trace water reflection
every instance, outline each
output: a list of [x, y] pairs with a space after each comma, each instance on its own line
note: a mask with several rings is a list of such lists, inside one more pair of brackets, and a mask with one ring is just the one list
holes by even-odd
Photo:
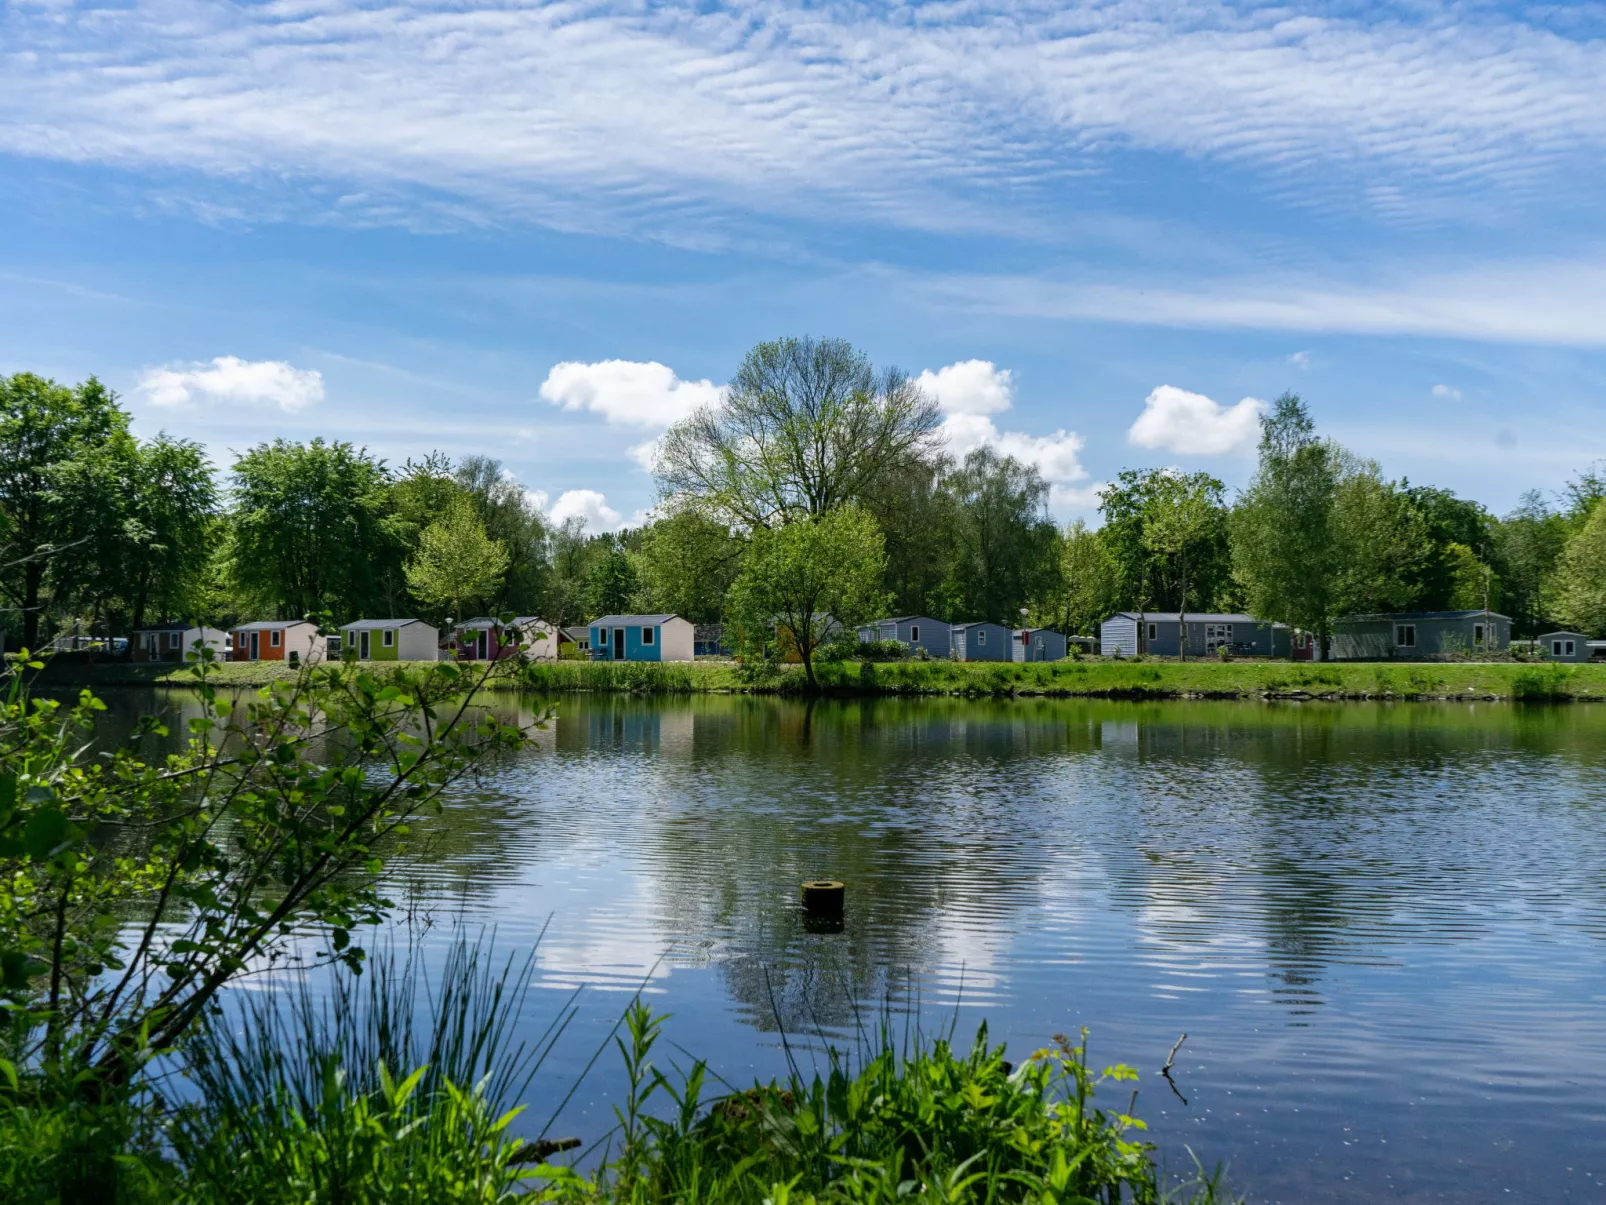
[[[675, 1036], [734, 1075], [777, 1067], [775, 1030], [841, 1037], [875, 1006], [987, 1016], [995, 1033], [1027, 1048], [1087, 1022], [1101, 1056], [1155, 1068], [1183, 1029], [1189, 1106], [1144, 1089], [1162, 1146], [1183, 1163], [1182, 1143], [1232, 1162], [1236, 1181], [1260, 1200], [1489, 1199], [1600, 1199], [1594, 1153], [1606, 1147], [1596, 1085], [1606, 1079], [1606, 959], [1605, 707], [871, 700], [804, 705], [726, 695], [667, 701], [602, 696], [561, 699], [559, 721], [529, 752], [488, 770], [399, 852], [397, 894], [416, 918], [494, 920], [504, 945], [525, 945], [551, 919], [539, 956], [546, 985], [651, 991], [678, 1014]], [[797, 912], [798, 883], [814, 876], [846, 879], [850, 900], [841, 932], [811, 931]], [[504, 697], [491, 704], [508, 719], [532, 717], [539, 701]], [[120, 719], [158, 704], [146, 694], [118, 702]], [[605, 1117], [601, 1094], [583, 1116]]]

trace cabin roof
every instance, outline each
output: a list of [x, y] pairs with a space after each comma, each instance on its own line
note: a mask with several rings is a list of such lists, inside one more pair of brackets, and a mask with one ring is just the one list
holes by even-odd
[[374, 630], [390, 628], [396, 628], [412, 624], [423, 624], [421, 620], [414, 618], [392, 618], [390, 619], [364, 619], [341, 625], [341, 631]]
[[666, 622], [681, 618], [677, 615], [661, 613], [659, 614], [625, 615], [610, 615], [591, 620], [589, 626], [622, 626], [661, 625]]
[[231, 630], [240, 631], [284, 629], [297, 626], [317, 626], [307, 620], [290, 620], [288, 621], [255, 621], [233, 625]]
[[1333, 623], [1384, 622], [1443, 620], [1459, 620], [1487, 616], [1491, 619], [1497, 619], [1509, 621], [1511, 617], [1498, 612], [1475, 609], [1388, 613], [1363, 613], [1345, 616], [1335, 619]]

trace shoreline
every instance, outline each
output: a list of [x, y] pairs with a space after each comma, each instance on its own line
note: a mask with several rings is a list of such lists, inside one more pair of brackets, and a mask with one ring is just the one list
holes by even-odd
[[[1273, 662], [1246, 660], [1223, 662], [1083, 658], [1050, 663], [844, 662], [816, 666], [821, 695], [842, 697], [1081, 698], [1252, 701], [1425, 701], [1606, 702], [1606, 665], [1539, 662]], [[539, 693], [728, 694], [804, 695], [803, 673], [797, 665], [752, 671], [728, 660], [690, 663], [537, 662], [508, 668], [488, 681], [485, 689]], [[193, 678], [182, 664], [55, 662], [36, 677], [41, 689], [193, 686]], [[224, 663], [215, 668], [214, 685], [256, 689], [295, 675], [291, 667], [276, 663]], [[386, 677], [396, 667], [425, 663], [368, 663], [369, 672]]]

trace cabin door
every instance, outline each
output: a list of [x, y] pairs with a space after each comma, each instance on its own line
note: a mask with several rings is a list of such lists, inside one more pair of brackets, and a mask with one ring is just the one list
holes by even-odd
[[488, 632], [482, 630], [478, 636], [478, 647], [477, 658], [481, 660], [487, 659], [488, 655]]
[[612, 635], [613, 645], [613, 660], [623, 660], [625, 656], [625, 631], [623, 627], [614, 628]]
[[370, 632], [365, 630], [359, 633], [359, 659], [366, 660], [370, 658]]
[[254, 660], [259, 659], [260, 641], [260, 632], [253, 631], [249, 635], [249, 659]]

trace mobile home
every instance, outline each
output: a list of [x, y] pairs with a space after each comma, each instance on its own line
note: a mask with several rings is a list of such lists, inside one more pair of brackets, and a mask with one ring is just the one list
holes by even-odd
[[1011, 642], [1012, 660], [1018, 662], [1031, 662], [1054, 661], [1062, 659], [1067, 655], [1067, 639], [1063, 634], [1046, 628], [1023, 628], [1015, 631]]
[[1481, 610], [1360, 614], [1334, 620], [1331, 645], [1334, 660], [1373, 660], [1404, 659], [1504, 650], [1509, 646], [1511, 619], [1507, 615]]
[[440, 659], [439, 633], [436, 628], [417, 619], [405, 618], [359, 620], [342, 626], [342, 655], [354, 653], [358, 661], [431, 661]]
[[258, 621], [234, 626], [232, 630], [232, 661], [285, 661], [296, 664], [320, 658], [326, 646], [326, 639], [319, 634], [317, 625], [307, 621]]
[[1011, 631], [1000, 624], [984, 621], [950, 624], [951, 640], [950, 654], [955, 661], [1011, 661]]
[[137, 662], [178, 662], [200, 660], [199, 644], [211, 649], [218, 660], [228, 660], [228, 634], [215, 628], [178, 623], [167, 625], [159, 625], [136, 630], [131, 637], [130, 659]]
[[857, 631], [860, 642], [899, 641], [908, 646], [912, 654], [918, 648], [935, 657], [945, 657], [950, 654], [951, 644], [950, 624], [925, 616], [903, 616], [877, 620], [860, 626]]
[[[1246, 614], [1200, 613], [1186, 612], [1186, 654], [1195, 657], [1214, 655], [1221, 646], [1238, 655], [1274, 657], [1289, 656], [1291, 630], [1284, 624], [1267, 622]], [[1144, 654], [1160, 656], [1180, 656], [1183, 648], [1182, 617], [1177, 612], [1118, 612], [1101, 624], [1101, 646], [1104, 654], [1118, 656]]]
[[558, 631], [555, 625], [533, 616], [520, 616], [505, 623], [489, 617], [481, 617], [459, 623], [454, 629], [452, 647], [458, 660], [498, 660], [513, 656], [534, 659], [554, 660], [558, 655]]
[[691, 661], [695, 659], [694, 625], [684, 618], [670, 614], [610, 615], [593, 620], [589, 626], [591, 658], [596, 660], [617, 661]]

